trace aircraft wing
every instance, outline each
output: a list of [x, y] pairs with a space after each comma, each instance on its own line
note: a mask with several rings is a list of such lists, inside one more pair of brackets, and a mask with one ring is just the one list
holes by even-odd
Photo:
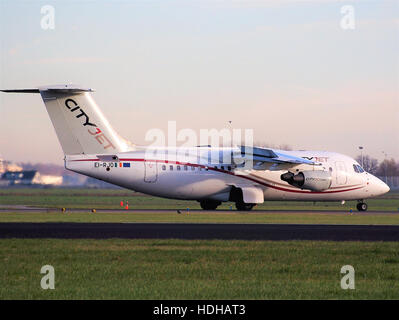
[[240, 146], [241, 157], [245, 162], [245, 159], [252, 160], [257, 163], [257, 167], [263, 163], [284, 164], [291, 164], [295, 165], [302, 164], [316, 165], [320, 165], [320, 163], [299, 157], [293, 156], [276, 150], [263, 148], [255, 147]]

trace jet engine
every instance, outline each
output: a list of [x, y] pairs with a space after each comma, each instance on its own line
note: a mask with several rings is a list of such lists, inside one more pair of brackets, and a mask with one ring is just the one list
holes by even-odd
[[306, 189], [314, 191], [323, 191], [331, 187], [332, 179], [330, 172], [328, 171], [316, 170], [318, 171], [305, 171], [299, 172], [295, 174], [291, 172], [287, 172], [281, 175], [281, 180], [285, 181], [291, 185], [302, 189]]

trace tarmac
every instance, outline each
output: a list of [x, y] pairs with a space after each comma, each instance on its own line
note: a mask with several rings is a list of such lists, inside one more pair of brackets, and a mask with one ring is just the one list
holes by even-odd
[[399, 225], [337, 225], [303, 224], [246, 224], [202, 223], [0, 223], [0, 238], [46, 238], [69, 239], [108, 239], [112, 238], [135, 239], [166, 239], [209, 240], [213, 239], [224, 240], [276, 240], [280, 241], [293, 240], [338, 241], [399, 241]]

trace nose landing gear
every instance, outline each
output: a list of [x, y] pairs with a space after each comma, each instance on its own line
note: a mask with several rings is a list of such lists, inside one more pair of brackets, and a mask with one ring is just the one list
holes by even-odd
[[367, 204], [361, 201], [359, 203], [358, 201], [357, 207], [356, 205], [358, 211], [367, 211], [368, 206], [367, 205]]

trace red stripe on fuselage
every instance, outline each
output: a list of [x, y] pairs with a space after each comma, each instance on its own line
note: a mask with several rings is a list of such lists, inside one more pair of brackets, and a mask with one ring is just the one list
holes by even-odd
[[[325, 194], [346, 192], [364, 188], [364, 186], [341, 190], [327, 191], [320, 191], [322, 192], [314, 191], [309, 191], [289, 189], [281, 187], [275, 186], [269, 184], [255, 179], [250, 177], [241, 175], [237, 175], [231, 172], [217, 168], [211, 167], [205, 165], [189, 163], [181, 162], [177, 161], [161, 160], [149, 160], [138, 158], [127, 158], [123, 159], [119, 159], [119, 161], [146, 162], [144, 161], [153, 162], [168, 164], [185, 165], [203, 168], [206, 170], [211, 170], [231, 175], [241, 178], [246, 179], [271, 188], [282, 191], [289, 192], [307, 194]], [[77, 160], [69, 160], [72, 161], [99, 161], [99, 159], [79, 159]]]

